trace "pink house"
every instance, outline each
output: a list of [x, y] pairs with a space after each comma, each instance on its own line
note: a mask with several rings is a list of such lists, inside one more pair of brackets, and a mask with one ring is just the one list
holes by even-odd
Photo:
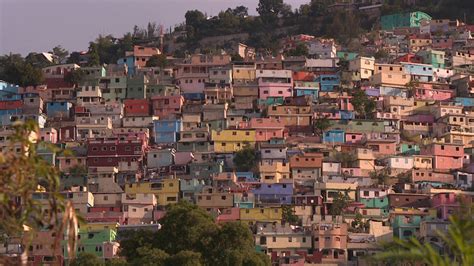
[[161, 120], [161, 118], [166, 118], [170, 116], [175, 116], [179, 114], [181, 114], [181, 109], [184, 103], [184, 99], [183, 96], [179, 95], [174, 95], [172, 96], [155, 96], [151, 98], [153, 115], [159, 116]]
[[382, 140], [373, 140], [367, 141], [367, 147], [371, 149], [376, 156], [379, 155], [393, 155], [398, 154], [396, 150], [397, 146], [396, 141], [390, 140], [384, 140], [380, 139]]
[[353, 144], [362, 142], [364, 138], [364, 134], [363, 133], [359, 133], [355, 132], [356, 133], [346, 133], [345, 135], [345, 139], [346, 143], [351, 143]]
[[464, 152], [463, 145], [452, 144], [446, 143], [434, 143], [421, 149], [420, 153], [423, 155], [434, 155], [434, 160], [433, 167], [436, 169], [443, 169], [445, 170], [463, 168], [463, 160]]
[[40, 130], [40, 139], [43, 141], [55, 144], [58, 140], [58, 132], [56, 129], [52, 128], [43, 128], [41, 129]]
[[454, 96], [454, 91], [449, 89], [449, 87], [437, 87], [432, 85], [434, 84], [421, 84], [420, 87], [415, 90], [415, 97], [416, 99], [427, 100], [432, 100], [441, 101], [445, 100], [450, 99]]
[[457, 199], [455, 193], [441, 193], [434, 195], [431, 200], [432, 202], [432, 207], [437, 210], [437, 214], [438, 218], [446, 220], [460, 208], [460, 204]]
[[455, 157], [462, 157], [464, 156], [464, 152], [463, 145], [461, 144], [439, 143], [433, 143], [430, 145], [423, 147], [420, 152], [423, 155], [448, 156]]
[[218, 216], [217, 218], [217, 222], [220, 223], [230, 222], [237, 221], [240, 219], [240, 208], [239, 208], [233, 207], [235, 208], [230, 208], [222, 210]]
[[103, 258], [106, 259], [112, 259], [117, 257], [118, 256], [119, 248], [120, 246], [118, 242], [104, 242], [103, 245]]
[[259, 98], [264, 100], [270, 97], [279, 97], [284, 98], [293, 96], [293, 84], [292, 71], [288, 70], [258, 70], [256, 74], [258, 80], [259, 92]]
[[432, 38], [432, 46], [431, 44], [432, 49], [438, 50], [452, 49], [453, 44], [453, 40], [452, 38], [434, 37], [436, 38]]
[[352, 96], [341, 96], [338, 98], [339, 104], [338, 102], [340, 111], [341, 110], [348, 111], [353, 111], [354, 109], [353, 104], [352, 106], [351, 100]]
[[340, 120], [341, 118], [340, 112], [338, 111], [334, 112], [315, 112], [313, 116], [315, 118], [313, 119], [323, 118], [325, 117], [330, 120]]
[[[63, 259], [61, 248], [61, 245], [57, 245], [55, 249], [53, 244], [56, 238], [55, 231], [51, 230], [41, 231], [35, 232], [35, 236], [28, 240], [31, 235], [25, 234], [24, 238], [23, 243], [29, 243], [29, 249], [28, 256], [30, 257], [28, 261], [28, 265], [44, 265], [45, 261], [46, 262], [56, 263], [50, 265], [62, 265]], [[63, 238], [63, 236], [59, 236], [59, 240]]]
[[438, 156], [434, 156], [434, 161], [433, 165], [435, 169], [445, 170], [458, 169], [463, 167], [463, 158], [461, 157], [454, 157]]
[[283, 138], [287, 136], [287, 132], [285, 130], [285, 125], [284, 121], [278, 119], [272, 118], [252, 118], [249, 122], [242, 122], [239, 127], [245, 129], [255, 129], [256, 135], [256, 142], [265, 142], [273, 138]]
[[341, 168], [341, 173], [348, 176], [355, 176], [357, 177], [362, 176], [362, 170], [359, 168]]
[[174, 157], [174, 163], [177, 165], [184, 165], [190, 163], [194, 158], [194, 156], [192, 152], [175, 152]]

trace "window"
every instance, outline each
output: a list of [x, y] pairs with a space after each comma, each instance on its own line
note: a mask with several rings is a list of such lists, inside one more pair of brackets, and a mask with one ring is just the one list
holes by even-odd
[[288, 237], [288, 242], [292, 242], [292, 237]]
[[272, 237], [272, 242], [276, 242], [276, 237]]

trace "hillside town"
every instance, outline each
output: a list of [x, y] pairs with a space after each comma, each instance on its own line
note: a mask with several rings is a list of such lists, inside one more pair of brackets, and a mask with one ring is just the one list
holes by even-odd
[[[28, 137], [38, 144], [36, 154], [59, 171], [59, 190], [83, 221], [77, 231], [76, 253], [93, 253], [104, 263], [124, 256], [123, 233], [138, 230], [161, 231], [170, 206], [187, 202], [206, 212], [218, 226], [235, 221], [246, 226], [253, 235], [254, 250], [266, 256], [271, 265], [366, 265], [369, 257], [383, 251], [382, 244], [397, 239], [406, 240], [414, 238], [435, 248], [437, 253], [449, 255], [438, 233], [447, 231], [452, 217], [474, 201], [474, 98], [474, 27], [459, 20], [435, 18], [422, 11], [381, 16], [375, 36], [362, 35], [362, 50], [350, 50], [335, 39], [303, 34], [289, 35], [277, 40], [281, 49], [273, 55], [263, 53], [241, 41], [215, 53], [189, 53], [180, 58], [164, 53], [162, 46], [134, 45], [132, 49], [116, 55], [118, 60], [110, 64], [90, 65], [94, 57], [88, 52], [79, 53], [77, 62], [73, 63], [55, 59], [51, 53], [39, 53], [40, 60], [54, 62], [41, 69], [43, 83], [29, 87], [0, 80], [0, 151], [20, 153], [26, 151], [17, 145], [13, 150], [8, 140], [14, 133], [18, 121], [34, 121], [39, 128]], [[2, 238], [1, 256], [16, 257], [27, 251], [27, 265], [69, 265], [71, 252], [65, 241], [53, 246], [57, 234], [42, 227], [28, 245], [24, 245], [27, 234]], [[49, 190], [39, 187], [31, 196], [36, 203], [47, 209]], [[366, 56], [369, 50], [376, 56]]]

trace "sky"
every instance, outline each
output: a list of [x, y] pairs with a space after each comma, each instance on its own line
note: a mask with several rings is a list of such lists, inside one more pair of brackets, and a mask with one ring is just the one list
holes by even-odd
[[[187, 10], [197, 9], [208, 14], [209, 16], [216, 15], [222, 10], [242, 5], [249, 7], [249, 14], [256, 14], [256, 8], [259, 0], [0, 0], [0, 54], [13, 53], [19, 53], [25, 56], [30, 52], [48, 52], [56, 45], [60, 45], [70, 51], [80, 51], [87, 50], [89, 41], [93, 40], [100, 34], [111, 34], [119, 38], [127, 32], [132, 31], [134, 24], [144, 28], [148, 22], [155, 22], [169, 28], [184, 21], [184, 15]], [[284, 0], [284, 2], [291, 5], [293, 9], [297, 8], [302, 4], [311, 0]]]

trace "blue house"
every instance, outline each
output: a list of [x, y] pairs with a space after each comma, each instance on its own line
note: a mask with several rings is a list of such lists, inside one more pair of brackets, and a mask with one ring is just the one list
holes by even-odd
[[194, 101], [198, 101], [206, 99], [204, 93], [183, 93], [182, 95], [185, 100]]
[[324, 131], [323, 138], [323, 143], [344, 143], [345, 141], [345, 131], [340, 129], [332, 129], [325, 132]]
[[19, 93], [19, 86], [17, 85], [8, 83], [4, 81], [0, 80], [0, 101], [6, 101], [21, 100], [21, 96]]
[[265, 205], [272, 205], [276, 204], [281, 205], [288, 205], [292, 203], [293, 189], [293, 183], [275, 183], [273, 184], [261, 184], [256, 188], [251, 191], [254, 195], [256, 204]]
[[153, 122], [154, 126], [154, 130], [155, 140], [156, 143], [167, 143], [171, 144], [176, 143], [179, 139], [179, 131], [180, 133], [182, 127], [182, 123], [181, 120], [154, 120]]
[[46, 106], [46, 113], [48, 117], [69, 117], [72, 109], [73, 107], [72, 103], [68, 102], [48, 102]]
[[205, 185], [203, 180], [200, 180], [196, 178], [191, 178], [193, 179], [186, 179], [180, 180], [180, 188], [182, 200], [183, 199], [187, 201], [194, 202], [195, 200], [195, 193], [197, 193], [201, 192], [203, 187]]
[[402, 63], [404, 70], [405, 73], [410, 75], [415, 79], [424, 82], [429, 82], [433, 80], [433, 69], [432, 65], [421, 64], [409, 63]]
[[127, 68], [127, 72], [129, 76], [135, 74], [135, 58], [132, 54], [131, 56], [128, 56], [121, 58], [118, 59], [117, 62], [118, 65], [122, 65], [125, 64]]
[[353, 111], [341, 110], [339, 112], [341, 120], [350, 120], [354, 119], [354, 113]]
[[474, 98], [461, 97], [457, 97], [453, 100], [457, 103], [461, 104], [466, 107], [469, 107], [474, 106]]
[[337, 88], [335, 87], [339, 87], [341, 83], [341, 80], [339, 75], [335, 75], [325, 74], [326, 75], [321, 75], [318, 77], [317, 77], [315, 81], [320, 83], [320, 87], [321, 91], [326, 92], [333, 91]]

